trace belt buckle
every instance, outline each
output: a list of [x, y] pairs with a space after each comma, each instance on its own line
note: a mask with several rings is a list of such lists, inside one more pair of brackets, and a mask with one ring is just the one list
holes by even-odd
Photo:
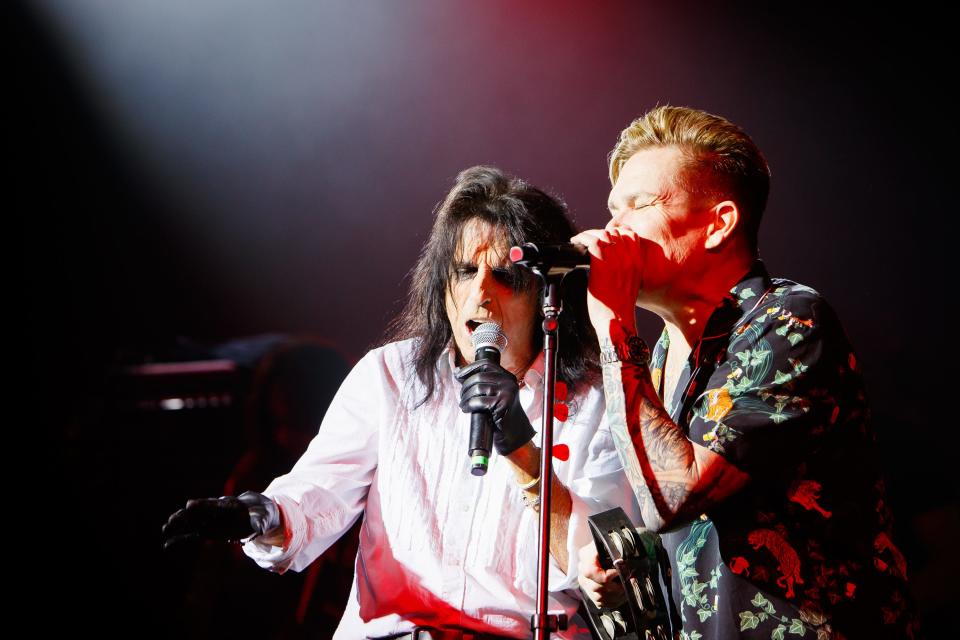
[[411, 640], [442, 640], [442, 636], [437, 629], [431, 627], [421, 626], [415, 626], [411, 633]]
[[442, 628], [438, 628], [426, 626], [416, 626], [411, 633], [411, 640], [478, 640], [483, 635], [458, 629]]

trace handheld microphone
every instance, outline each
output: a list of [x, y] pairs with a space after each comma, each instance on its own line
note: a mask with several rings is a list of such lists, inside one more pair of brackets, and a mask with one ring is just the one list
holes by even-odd
[[584, 245], [570, 243], [556, 244], [534, 243], [511, 247], [509, 255], [512, 262], [533, 270], [538, 270], [545, 275], [563, 274], [576, 269], [590, 269], [590, 254]]
[[[485, 475], [488, 466], [493, 437], [494, 428], [492, 414], [488, 411], [480, 411], [471, 413], [470, 441], [468, 451], [472, 461], [471, 474], [478, 476]], [[499, 365], [501, 353], [507, 346], [508, 339], [498, 324], [491, 322], [486, 322], [478, 326], [470, 336], [475, 350], [475, 360], [486, 359]]]

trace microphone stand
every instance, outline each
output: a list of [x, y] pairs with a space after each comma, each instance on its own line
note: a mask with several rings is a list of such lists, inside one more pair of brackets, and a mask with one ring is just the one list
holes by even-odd
[[[549, 543], [551, 510], [554, 409], [558, 344], [559, 315], [562, 311], [562, 283], [567, 273], [580, 268], [588, 268], [589, 258], [584, 251], [570, 249], [558, 251], [547, 251], [545, 246], [538, 246], [528, 243], [510, 248], [510, 259], [517, 265], [528, 269], [538, 277], [543, 284], [542, 320], [544, 361], [544, 382], [541, 443], [540, 478], [540, 512], [538, 554], [537, 610], [531, 617], [531, 629], [536, 640], [547, 640], [549, 633], [568, 629], [567, 614], [548, 614]], [[580, 262], [586, 256], [587, 262]]]
[[544, 383], [541, 440], [540, 483], [540, 498], [538, 556], [537, 612], [531, 616], [531, 629], [536, 640], [546, 640], [550, 632], [566, 630], [568, 625], [567, 614], [548, 614], [548, 602], [549, 550], [551, 507], [554, 410], [558, 340], [559, 315], [562, 310], [562, 281], [568, 270], [557, 272], [544, 266], [529, 267], [544, 283], [542, 308], [544, 317], [542, 322], [544, 361]]

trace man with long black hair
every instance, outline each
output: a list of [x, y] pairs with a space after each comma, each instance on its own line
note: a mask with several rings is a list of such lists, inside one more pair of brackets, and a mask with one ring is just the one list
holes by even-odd
[[[561, 202], [543, 191], [489, 166], [463, 170], [437, 211], [434, 227], [414, 271], [407, 306], [392, 326], [386, 343], [366, 354], [347, 377], [308, 450], [288, 474], [275, 479], [261, 494], [248, 492], [238, 497], [191, 501], [165, 526], [165, 537], [194, 536], [237, 538], [256, 533], [242, 548], [261, 566], [276, 572], [304, 569], [360, 517], [364, 516], [352, 595], [335, 638], [406, 637], [418, 627], [432, 627], [431, 637], [492, 636], [529, 637], [529, 618], [535, 608], [540, 452], [535, 439], [542, 413], [543, 384], [538, 280], [509, 262], [509, 247], [526, 242], [564, 243], [575, 231]], [[569, 555], [589, 539], [585, 517], [615, 505], [611, 501], [629, 490], [609, 432], [602, 424], [604, 404], [599, 382], [598, 350], [586, 314], [584, 278], [568, 283], [559, 330], [558, 377], [567, 387], [565, 421], [556, 420], [555, 441], [567, 458], [554, 460], [550, 572], [551, 610], [574, 614], [578, 601], [564, 590], [576, 587], [576, 565]], [[471, 476], [467, 445], [469, 410], [491, 410], [495, 424], [494, 455], [484, 478]], [[470, 334], [483, 322], [497, 322], [508, 340], [499, 364], [475, 360]], [[578, 629], [572, 628], [559, 637], [576, 637]]]

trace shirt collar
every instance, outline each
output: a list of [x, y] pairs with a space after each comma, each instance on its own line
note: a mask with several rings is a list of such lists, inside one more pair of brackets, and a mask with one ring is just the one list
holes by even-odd
[[545, 361], [544, 356], [544, 352], [541, 350], [525, 374], [523, 381], [532, 388], [537, 388], [543, 384], [543, 376]]
[[705, 341], [727, 336], [732, 327], [747, 313], [753, 309], [759, 301], [764, 293], [771, 285], [771, 280], [765, 265], [760, 258], [756, 258], [748, 270], [727, 293], [712, 313], [706, 324], [701, 340]]
[[761, 295], [771, 286], [772, 282], [764, 263], [760, 258], [756, 258], [748, 271], [730, 291], [730, 295], [741, 308], [748, 305], [752, 306], [758, 301], [757, 296]]

